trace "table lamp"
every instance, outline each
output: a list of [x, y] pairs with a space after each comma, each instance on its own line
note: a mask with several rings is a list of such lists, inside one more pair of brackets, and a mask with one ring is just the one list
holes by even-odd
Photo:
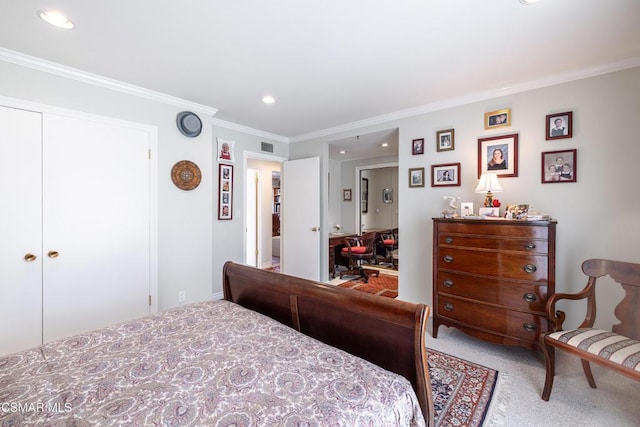
[[494, 173], [483, 173], [480, 178], [480, 180], [475, 190], [475, 193], [484, 193], [486, 194], [484, 202], [484, 207], [493, 207], [493, 193], [498, 193], [504, 191], [499, 183], [497, 175]]

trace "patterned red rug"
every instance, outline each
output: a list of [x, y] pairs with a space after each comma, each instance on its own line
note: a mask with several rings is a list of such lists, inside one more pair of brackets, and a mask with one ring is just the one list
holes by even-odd
[[[435, 417], [435, 426], [439, 427], [448, 426], [481, 426], [487, 417], [498, 379], [498, 371], [428, 348], [427, 349], [429, 370], [431, 378]], [[499, 412], [494, 411], [494, 417], [498, 416]]]
[[385, 297], [396, 298], [398, 295], [398, 281], [397, 276], [394, 276], [381, 274], [377, 277], [373, 276], [369, 277], [368, 283], [365, 283], [362, 279], [358, 278], [338, 285], [339, 287], [353, 289]]

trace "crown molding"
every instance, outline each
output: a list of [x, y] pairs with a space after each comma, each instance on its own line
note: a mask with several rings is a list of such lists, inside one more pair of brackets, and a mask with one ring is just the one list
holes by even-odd
[[290, 138], [283, 136], [256, 129], [235, 123], [216, 118], [212, 118], [212, 125], [217, 126], [227, 129], [245, 133], [259, 137], [269, 139], [277, 142], [286, 143], [290, 143]]
[[378, 125], [419, 115], [487, 100], [499, 97], [528, 91], [564, 83], [632, 68], [640, 66], [640, 57], [634, 57], [617, 62], [584, 69], [569, 73], [559, 74], [546, 78], [527, 82], [513, 86], [479, 92], [459, 97], [444, 100], [412, 108], [398, 111], [312, 132], [291, 137], [289, 142], [294, 143], [327, 136], [370, 126]]
[[101, 76], [63, 65], [0, 47], [0, 60], [44, 72], [86, 83], [131, 95], [170, 105], [189, 110], [195, 111], [213, 116], [217, 113], [218, 109], [161, 93]]

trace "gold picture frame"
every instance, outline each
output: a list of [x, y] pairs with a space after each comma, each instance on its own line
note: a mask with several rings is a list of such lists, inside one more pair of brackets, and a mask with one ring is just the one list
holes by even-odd
[[512, 117], [511, 108], [503, 109], [485, 113], [484, 118], [484, 129], [490, 129], [511, 126]]

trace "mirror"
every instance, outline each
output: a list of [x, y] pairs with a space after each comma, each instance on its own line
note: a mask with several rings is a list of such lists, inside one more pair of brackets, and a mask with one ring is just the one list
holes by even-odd
[[383, 199], [383, 203], [388, 204], [393, 202], [393, 190], [390, 188], [384, 188], [382, 197]]

